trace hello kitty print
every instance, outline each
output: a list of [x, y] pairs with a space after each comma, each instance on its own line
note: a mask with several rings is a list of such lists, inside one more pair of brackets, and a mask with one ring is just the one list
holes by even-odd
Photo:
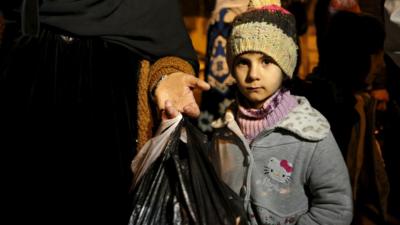
[[281, 160], [274, 157], [271, 157], [268, 161], [268, 162], [264, 169], [264, 173], [265, 175], [263, 184], [270, 190], [274, 190], [282, 194], [286, 193], [289, 191], [288, 187], [291, 180], [291, 175], [293, 171], [293, 167], [291, 163], [285, 159]]

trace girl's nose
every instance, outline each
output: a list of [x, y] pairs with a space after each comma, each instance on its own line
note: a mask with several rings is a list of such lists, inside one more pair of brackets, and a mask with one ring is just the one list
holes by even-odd
[[252, 68], [250, 68], [248, 76], [250, 80], [257, 80], [259, 77], [259, 70], [258, 72], [257, 67], [253, 66], [250, 67]]

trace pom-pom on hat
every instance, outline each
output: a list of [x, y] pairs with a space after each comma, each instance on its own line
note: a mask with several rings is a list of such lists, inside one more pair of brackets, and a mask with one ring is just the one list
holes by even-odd
[[232, 25], [232, 31], [227, 46], [228, 60], [231, 66], [235, 57], [243, 53], [251, 51], [256, 52], [260, 52], [272, 57], [285, 74], [291, 78], [297, 63], [297, 51], [298, 47], [296, 43], [296, 26], [294, 16], [288, 11], [281, 7], [280, 0], [250, 0], [247, 11], [236, 17]]

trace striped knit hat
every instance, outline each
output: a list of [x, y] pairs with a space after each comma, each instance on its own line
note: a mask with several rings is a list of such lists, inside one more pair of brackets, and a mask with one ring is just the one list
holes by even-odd
[[273, 58], [287, 76], [292, 77], [297, 61], [297, 51], [298, 47], [296, 43], [296, 26], [294, 16], [288, 11], [282, 8], [279, 0], [250, 0], [248, 10], [240, 15], [236, 17], [232, 25], [232, 30], [227, 47], [227, 57], [229, 65], [233, 66], [233, 60], [240, 54], [251, 51], [263, 53]]

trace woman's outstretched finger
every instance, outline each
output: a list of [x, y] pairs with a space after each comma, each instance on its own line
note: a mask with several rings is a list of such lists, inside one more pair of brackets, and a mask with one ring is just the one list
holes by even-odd
[[187, 79], [189, 83], [189, 86], [195, 88], [200, 88], [202, 90], [208, 90], [210, 89], [210, 85], [206, 82], [198, 78], [191, 75], [187, 75], [187, 76], [186, 80]]

